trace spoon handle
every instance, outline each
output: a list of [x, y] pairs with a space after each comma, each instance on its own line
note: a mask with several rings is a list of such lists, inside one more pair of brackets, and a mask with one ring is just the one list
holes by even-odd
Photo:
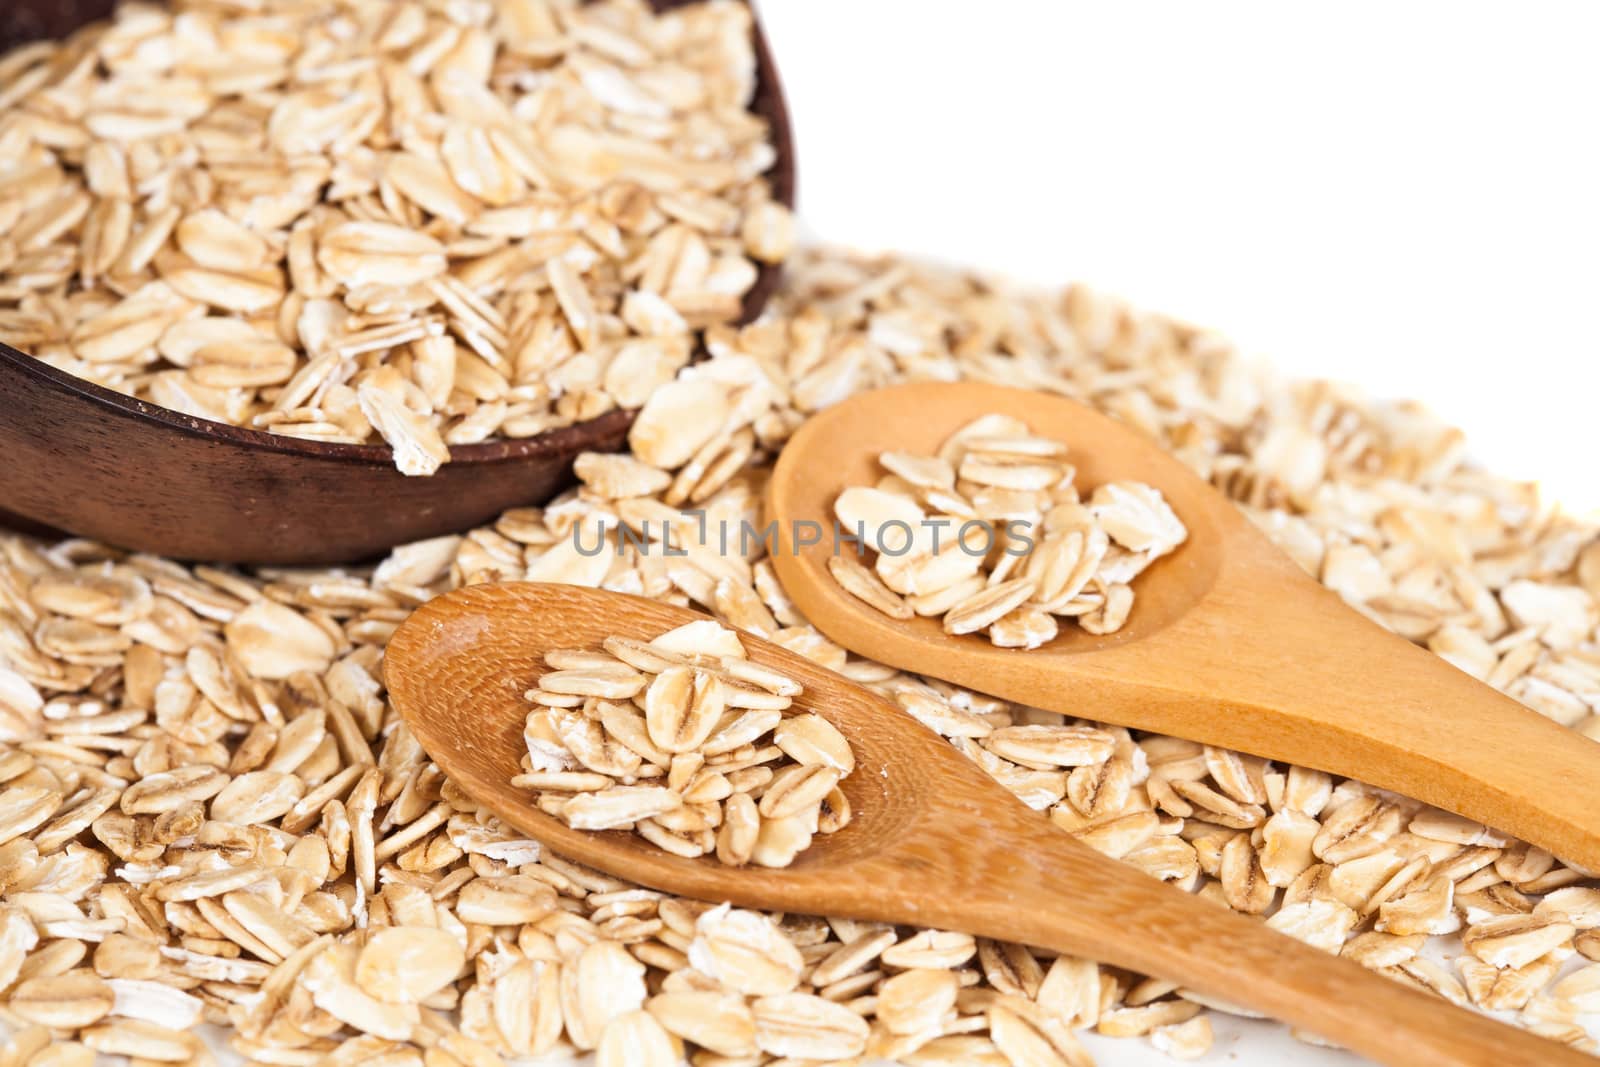
[[[1435, 805], [1537, 845], [1585, 872], [1600, 872], [1600, 806], [1592, 801], [1600, 779], [1600, 745], [1541, 715], [1409, 641], [1372, 623], [1286, 561], [1220, 581], [1216, 592], [1173, 628], [1105, 654], [1061, 681], [1064, 704], [1100, 719], [1166, 732], [1350, 777]], [[1242, 611], [1222, 599], [1243, 594], [1249, 610]]]
[[1346, 627], [1324, 626], [1328, 645], [1308, 656], [1284, 705], [1304, 719], [1322, 723], [1322, 762], [1339, 761], [1344, 773], [1465, 816], [1540, 847], [1586, 873], [1600, 873], [1600, 807], [1593, 800], [1600, 783], [1600, 744], [1553, 721], [1407, 640], [1384, 631], [1338, 604]]
[[[1177, 890], [1092, 850], [1030, 813], [1019, 811], [992, 821], [987, 833], [949, 842], [940, 862], [943, 890], [934, 906], [939, 913], [917, 919], [1100, 961], [1177, 982], [1185, 988], [1262, 1013], [1393, 1067], [1595, 1067], [1589, 1056], [1467, 1010], [1285, 936], [1248, 917]], [[916, 877], [921, 849], [879, 875], [909, 881]]]

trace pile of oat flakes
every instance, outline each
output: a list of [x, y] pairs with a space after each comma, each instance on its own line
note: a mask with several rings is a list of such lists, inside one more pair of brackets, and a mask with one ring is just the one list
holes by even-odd
[[[1080, 289], [1042, 295], [904, 262], [810, 251], [792, 261], [786, 291], [758, 325], [710, 331], [710, 358], [649, 397], [627, 456], [586, 458], [580, 489], [474, 532], [401, 548], [373, 570], [237, 572], [122, 555], [86, 542], [0, 541], [0, 1012], [18, 1027], [0, 1064], [76, 1065], [93, 1049], [163, 1062], [211, 1062], [190, 1028], [200, 1019], [223, 1025], [236, 1052], [259, 1064], [491, 1065], [564, 1047], [596, 1050], [600, 1064], [671, 1064], [681, 1042], [696, 1067], [837, 1062], [877, 1055], [911, 1064], [1087, 1064], [1073, 1030], [1143, 1036], [1177, 1056], [1199, 1055], [1211, 1041], [1206, 1008], [1171, 985], [1073, 959], [953, 933], [718, 908], [637, 888], [545, 853], [477, 809], [434, 769], [383, 699], [382, 646], [414, 605], [463, 583], [525, 578], [599, 585], [702, 608], [880, 690], [960, 748], [1049, 820], [1142, 870], [1438, 995], [1500, 1012], [1552, 1039], [1592, 1049], [1581, 1024], [1599, 1005], [1600, 886], [1540, 851], [1448, 814], [1322, 774], [1019, 707], [849, 656], [798, 617], [764, 560], [722, 556], [681, 508], [704, 507], [711, 520], [753, 518], [774, 453], [808, 413], [860, 390], [903, 379], [968, 377], [1063, 392], [1148, 430], [1241, 503], [1302, 564], [1366, 613], [1574, 730], [1600, 739], [1600, 547], [1595, 530], [1543, 509], [1531, 489], [1465, 465], [1461, 437], [1408, 405], [1378, 405], [1329, 387], [1261, 380], [1217, 338]], [[575, 524], [625, 523], [660, 534], [664, 520], [688, 555], [581, 556], [570, 537]], [[1046, 770], [1012, 761], [1020, 724], [1061, 732]]]
[[793, 220], [762, 178], [777, 158], [766, 122], [749, 110], [757, 76], [749, 7], [735, 2], [692, 4], [658, 17], [642, 0], [574, 4], [508, 0], [399, 4], [384, 0], [176, 0], [169, 8], [123, 3], [111, 21], [0, 55], [0, 340], [77, 376], [191, 415], [319, 442], [390, 444], [404, 474], [429, 475], [449, 459], [448, 446], [528, 436], [639, 403], [689, 360], [697, 327], [735, 320], [761, 266], [788, 254]]

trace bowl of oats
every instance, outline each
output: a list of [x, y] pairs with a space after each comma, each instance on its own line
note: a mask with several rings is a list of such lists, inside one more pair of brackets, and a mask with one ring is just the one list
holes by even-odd
[[638, 407], [700, 352], [703, 330], [746, 323], [760, 314], [793, 238], [794, 157], [776, 69], [747, 4], [612, 0], [581, 4], [480, 0], [438, 7], [353, 0], [246, 11], [218, 0], [182, 0], [169, 6], [15, 4], [0, 22], [0, 382], [9, 407], [0, 425], [0, 501], [15, 520], [179, 558], [251, 563], [336, 562], [370, 557], [394, 545], [481, 525], [512, 506], [539, 504], [571, 482], [575, 457], [624, 447]]

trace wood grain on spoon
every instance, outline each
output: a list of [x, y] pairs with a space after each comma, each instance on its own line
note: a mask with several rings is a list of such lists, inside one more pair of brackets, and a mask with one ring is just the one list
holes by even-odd
[[1395, 1067], [1579, 1067], [1591, 1058], [1396, 983], [1272, 931], [1260, 922], [1205, 902], [1088, 849], [1029, 809], [911, 715], [797, 654], [742, 633], [751, 660], [779, 669], [805, 686], [796, 708], [815, 711], [837, 725], [853, 746], [858, 770], [842, 783], [855, 815], [849, 826], [816, 842], [786, 869], [730, 868], [709, 857], [687, 859], [665, 853], [627, 831], [588, 833], [570, 829], [534, 806], [531, 793], [508, 784], [519, 768], [528, 703], [522, 695], [543, 671], [542, 654], [552, 648], [595, 647], [612, 634], [647, 640], [702, 615], [653, 601], [568, 586], [521, 583], [470, 587], [440, 597], [419, 608], [396, 632], [385, 655], [389, 697], [427, 753], [456, 784], [501, 819], [567, 857], [658, 890], [749, 907], [959, 930], [1108, 962], [1268, 1014]]
[[[806, 618], [833, 640], [861, 656], [1040, 708], [1183, 737], [1338, 774], [1409, 795], [1520, 837], [1587, 871], [1600, 871], [1600, 809], [1592, 801], [1600, 776], [1600, 745], [1545, 718], [1360, 615], [1307, 575], [1219, 493], [1140, 433], [1062, 397], [978, 383], [920, 383], [864, 393], [814, 416], [785, 447], [768, 486], [766, 521], [776, 521], [782, 541], [772, 560], [785, 589]], [[892, 620], [845, 592], [825, 569], [833, 537], [805, 546], [804, 522], [832, 529], [834, 499], [843, 488], [877, 481], [877, 455], [891, 449], [931, 453], [955, 430], [991, 411], [1017, 416], [1038, 433], [1066, 442], [1080, 488], [1128, 478], [1158, 487], [1190, 531], [1187, 542], [1134, 581], [1135, 603], [1126, 628], [1103, 638], [1066, 624], [1057, 640], [1030, 652], [996, 648], [981, 636], [947, 636], [937, 619]]]

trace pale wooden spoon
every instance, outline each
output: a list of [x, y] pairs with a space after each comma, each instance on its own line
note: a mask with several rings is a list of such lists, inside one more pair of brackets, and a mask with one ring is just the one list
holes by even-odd
[[385, 673], [390, 699], [430, 757], [463, 791], [502, 819], [566, 857], [658, 890], [748, 907], [958, 930], [1108, 962], [1264, 1013], [1395, 1067], [1581, 1067], [1595, 1062], [1585, 1055], [1462, 1009], [1276, 933], [1258, 921], [1195, 898], [1085, 847], [1029, 809], [938, 736], [880, 697], [782, 647], [741, 634], [752, 661], [780, 669], [805, 686], [797, 705], [831, 720], [852, 743], [858, 766], [842, 784], [855, 816], [847, 828], [819, 839], [787, 869], [739, 868], [667, 854], [625, 830], [597, 833], [571, 830], [533, 805], [531, 793], [509, 785], [524, 751], [525, 692], [543, 671], [542, 654], [552, 648], [596, 648], [612, 634], [645, 640], [703, 615], [640, 598], [567, 586], [523, 583], [469, 587], [429, 601], [401, 624], [387, 647]]
[[[1182, 737], [1342, 775], [1414, 797], [1519, 837], [1589, 872], [1600, 872], [1600, 746], [1536, 713], [1360, 615], [1301, 570], [1225, 498], [1147, 437], [1082, 405], [1054, 395], [976, 383], [920, 383], [862, 393], [811, 418], [784, 448], [767, 490], [767, 519], [776, 521], [781, 541], [772, 562], [785, 590], [809, 622], [850, 651], [883, 663], [1036, 707]], [[898, 449], [931, 455], [954, 430], [991, 411], [1017, 416], [1038, 433], [1066, 442], [1080, 488], [1128, 478], [1158, 487], [1190, 531], [1187, 542], [1134, 581], [1135, 602], [1126, 628], [1102, 638], [1065, 623], [1057, 640], [1031, 652], [996, 648], [984, 636], [947, 636], [936, 618], [891, 619], [845, 592], [828, 573], [834, 500], [843, 488], [877, 482], [879, 453]], [[798, 545], [809, 521], [827, 529], [819, 544]]]

